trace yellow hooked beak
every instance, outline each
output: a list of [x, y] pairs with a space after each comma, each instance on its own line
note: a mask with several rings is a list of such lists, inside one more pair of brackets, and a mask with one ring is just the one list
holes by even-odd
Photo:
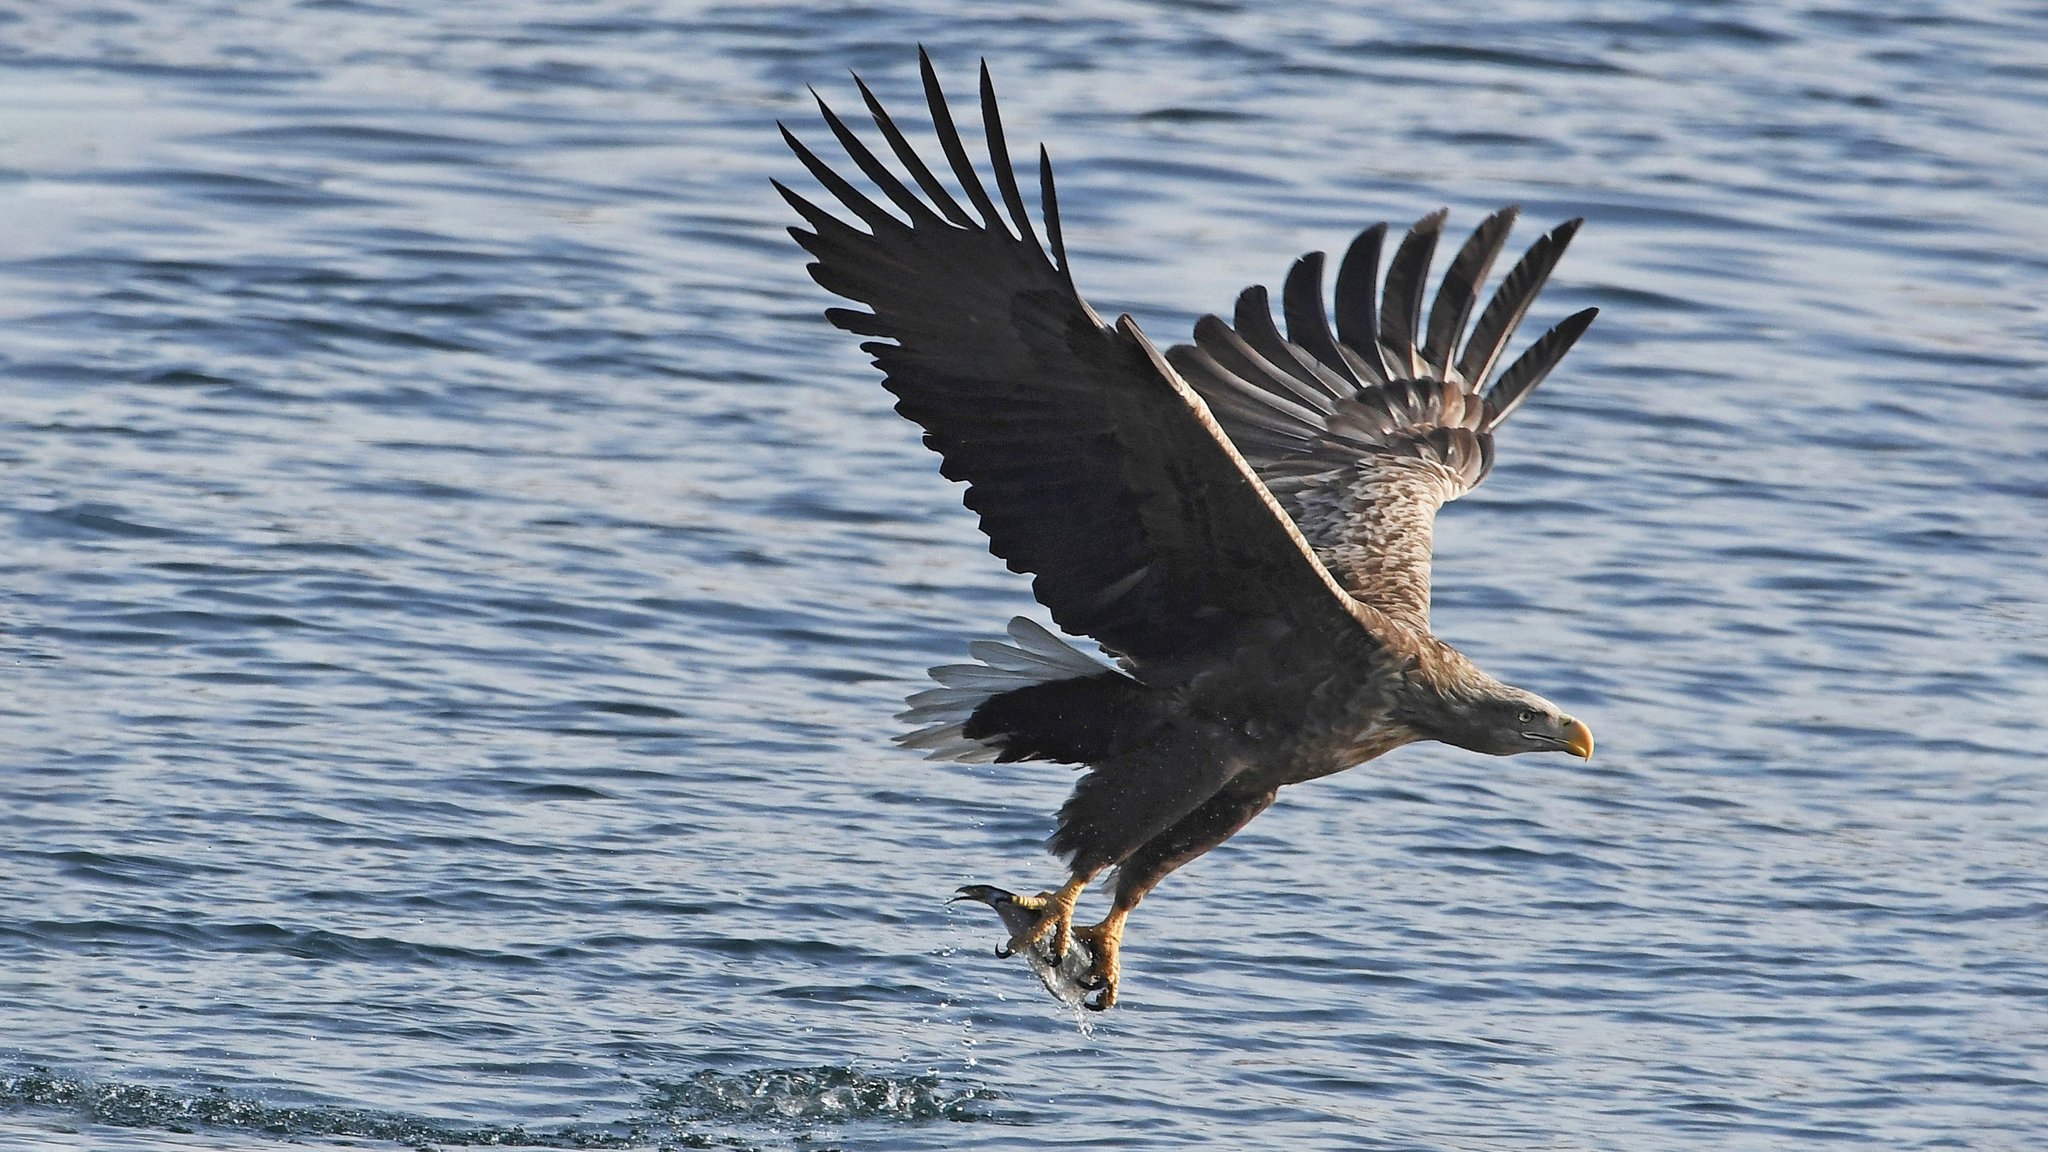
[[1581, 721], [1571, 718], [1564, 727], [1565, 749], [1585, 760], [1590, 760], [1594, 749], [1594, 738], [1589, 728]]

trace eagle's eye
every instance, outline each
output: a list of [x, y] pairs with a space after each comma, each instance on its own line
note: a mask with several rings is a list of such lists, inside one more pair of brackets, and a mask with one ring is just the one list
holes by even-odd
[[1532, 720], [1534, 716], [1533, 711], [1525, 709], [1518, 714], [1518, 723], [1526, 724]]

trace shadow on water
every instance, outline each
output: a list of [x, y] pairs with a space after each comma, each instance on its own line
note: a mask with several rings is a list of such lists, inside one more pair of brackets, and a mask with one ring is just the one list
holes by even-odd
[[1002, 1095], [988, 1088], [952, 1086], [937, 1076], [883, 1076], [827, 1065], [807, 1068], [774, 1068], [725, 1073], [706, 1070], [681, 1080], [647, 1079], [640, 1111], [620, 1120], [539, 1127], [440, 1121], [403, 1113], [333, 1105], [281, 1106], [217, 1088], [192, 1092], [121, 1083], [99, 1083], [36, 1066], [0, 1077], [0, 1110], [65, 1113], [85, 1124], [178, 1133], [235, 1133], [291, 1143], [334, 1137], [386, 1141], [418, 1149], [470, 1147], [594, 1149], [757, 1148], [793, 1139], [810, 1144], [819, 1128], [940, 1121], [1017, 1124], [1028, 1118], [992, 1106]]

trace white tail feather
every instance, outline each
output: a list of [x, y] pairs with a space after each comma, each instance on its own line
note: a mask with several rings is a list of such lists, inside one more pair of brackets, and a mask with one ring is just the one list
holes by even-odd
[[1096, 675], [1113, 669], [1074, 647], [1071, 643], [1025, 617], [1015, 617], [1006, 629], [1012, 642], [975, 641], [968, 648], [979, 663], [942, 665], [931, 669], [929, 675], [942, 686], [913, 693], [896, 719], [921, 726], [895, 739], [902, 746], [927, 752], [926, 759], [978, 763], [992, 762], [1001, 750], [1000, 744], [967, 738], [962, 729], [973, 712], [990, 697], [1039, 683]]

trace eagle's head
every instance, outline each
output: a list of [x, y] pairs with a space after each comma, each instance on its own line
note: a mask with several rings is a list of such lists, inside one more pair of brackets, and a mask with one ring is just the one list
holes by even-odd
[[1414, 709], [1409, 722], [1426, 737], [1472, 751], [1493, 755], [1562, 751], [1590, 760], [1595, 743], [1589, 728], [1543, 697], [1496, 680], [1446, 648], [1444, 660], [1410, 687], [1417, 689], [1408, 701]]
[[1589, 728], [1546, 699], [1493, 678], [1451, 647], [1432, 638], [1406, 678], [1399, 718], [1424, 738], [1491, 755], [1562, 751], [1590, 760], [1595, 743]]
[[1451, 698], [1449, 711], [1452, 724], [1437, 738], [1468, 750], [1494, 755], [1562, 751], [1590, 760], [1595, 743], [1589, 727], [1540, 696], [1502, 684], [1497, 691], [1475, 697]]

